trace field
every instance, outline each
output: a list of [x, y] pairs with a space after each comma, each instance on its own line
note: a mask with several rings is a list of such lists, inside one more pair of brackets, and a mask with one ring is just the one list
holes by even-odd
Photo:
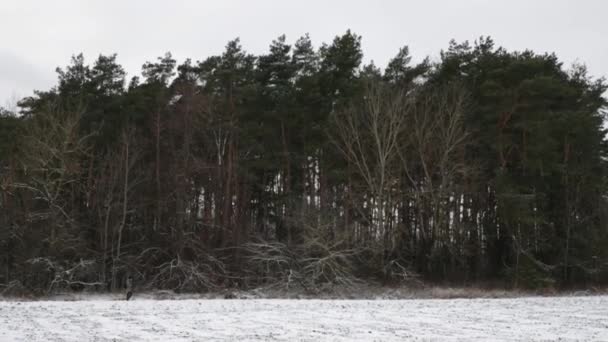
[[93, 298], [77, 301], [0, 301], [0, 341], [251, 341], [393, 341], [416, 340], [506, 340], [510, 341], [579, 340], [608, 341], [608, 296], [585, 296], [581, 297], [532, 297], [501, 299], [436, 299], [414, 300], [244, 300], [211, 300], [197, 299], [163, 300], [138, 299], [127, 302], [105, 298]]

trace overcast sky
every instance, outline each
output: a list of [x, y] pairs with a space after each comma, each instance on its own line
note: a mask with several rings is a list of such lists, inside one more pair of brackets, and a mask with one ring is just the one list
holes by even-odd
[[608, 76], [608, 24], [606, 20], [608, 0], [431, 0], [417, 1], [395, 0], [298, 0], [217, 0], [213, 1], [163, 0], [0, 0], [0, 106], [10, 105], [17, 98], [31, 94], [34, 89], [47, 89], [56, 83], [54, 68], [68, 64], [71, 55], [82, 51], [90, 63], [100, 54], [118, 53], [118, 59], [130, 75], [138, 74], [143, 63], [170, 50], [179, 62], [188, 57], [197, 60], [222, 52], [227, 41], [239, 36], [245, 49], [255, 54], [263, 53], [273, 39], [284, 33], [291, 43], [308, 31], [316, 47], [349, 29], [363, 36], [363, 47], [366, 62], [372, 59], [381, 68], [404, 45], [409, 45], [413, 55], [419, 60], [428, 55], [437, 59], [439, 51], [447, 47], [450, 39], [473, 41], [481, 35], [491, 35], [499, 45], [516, 50], [530, 48], [538, 52], [556, 52], [565, 63], [584, 62], [594, 76]]

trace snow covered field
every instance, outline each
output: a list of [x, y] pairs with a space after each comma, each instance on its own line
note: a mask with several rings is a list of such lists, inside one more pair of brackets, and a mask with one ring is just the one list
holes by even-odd
[[128, 302], [107, 300], [16, 302], [12, 301], [0, 301], [0, 341], [255, 341], [344, 341], [477, 340], [559, 340], [608, 341], [608, 296], [586, 297], [538, 297], [507, 299], [363, 300], [153, 300], [141, 299]]

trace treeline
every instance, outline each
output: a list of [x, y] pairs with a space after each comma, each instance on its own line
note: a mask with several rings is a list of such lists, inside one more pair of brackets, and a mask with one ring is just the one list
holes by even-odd
[[283, 36], [273, 41], [267, 54], [255, 56], [243, 50], [238, 39], [228, 43], [223, 54], [194, 62], [189, 59], [179, 65], [169, 53], [142, 66], [142, 78], [134, 77], [129, 82], [115, 55], [101, 55], [90, 65], [78, 54], [66, 68], [58, 68], [58, 86], [20, 101], [18, 114], [2, 110], [0, 126], [0, 291], [48, 293], [69, 288], [117, 289], [129, 274], [143, 287], [190, 291], [269, 285], [316, 291], [335, 284], [349, 285], [359, 281], [399, 282], [414, 279], [465, 284], [488, 282], [516, 287], [588, 286], [608, 282], [607, 143], [603, 126], [606, 82], [590, 77], [583, 66], [564, 67], [555, 55], [507, 51], [483, 36], [473, 44], [452, 42], [435, 63], [428, 58], [414, 64], [406, 46], [383, 69], [362, 63], [361, 37], [349, 31], [316, 49], [307, 35], [290, 45]]

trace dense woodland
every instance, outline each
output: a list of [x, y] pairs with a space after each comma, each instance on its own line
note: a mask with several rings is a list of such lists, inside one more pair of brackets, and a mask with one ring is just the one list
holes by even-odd
[[21, 291], [44, 294], [67, 289], [115, 290], [123, 287], [126, 276], [133, 276], [138, 287], [194, 291], [271, 286], [317, 292], [332, 286], [349, 286], [363, 281], [390, 284], [412, 281], [458, 284], [492, 284], [512, 288], [556, 288], [599, 285], [608, 283], [608, 147], [604, 127], [606, 81], [589, 76], [583, 65], [564, 66], [554, 54], [508, 51], [484, 36], [471, 44], [452, 41], [439, 55], [414, 63], [407, 47], [402, 47], [384, 69], [362, 62], [361, 37], [349, 31], [316, 49], [307, 35], [290, 44], [283, 35], [272, 42], [267, 53], [257, 56], [245, 52], [237, 39], [228, 43], [223, 54], [178, 64], [169, 52], [142, 67], [141, 76], [129, 80], [116, 55], [101, 55], [90, 63], [76, 54], [67, 66], [57, 69], [58, 85], [20, 101], [17, 110], [3, 110], [0, 119], [0, 292]]

